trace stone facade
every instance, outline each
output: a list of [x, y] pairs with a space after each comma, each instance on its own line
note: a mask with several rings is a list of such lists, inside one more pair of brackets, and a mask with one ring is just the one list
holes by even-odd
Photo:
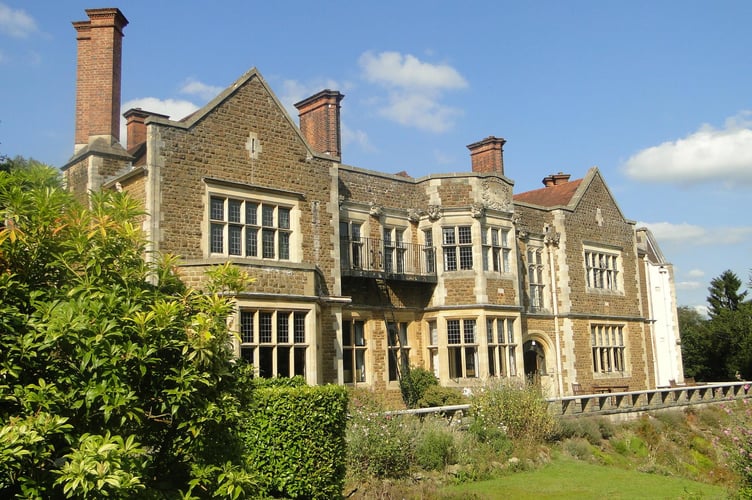
[[[654, 343], [643, 255], [639, 253], [634, 223], [624, 217], [597, 168], [575, 181], [561, 173], [545, 178], [543, 189], [515, 195], [503, 164], [504, 139], [491, 136], [470, 145], [471, 172], [414, 178], [365, 170], [341, 163], [339, 108], [344, 95], [327, 89], [297, 104], [303, 127], [296, 126], [259, 72], [253, 68], [200, 110], [180, 121], [143, 110], [127, 110], [129, 136], [126, 151], [113, 136], [90, 135], [63, 170], [70, 189], [81, 194], [100, 187], [125, 190], [144, 203], [143, 229], [151, 241], [150, 249], [182, 256], [181, 276], [189, 285], [200, 286], [206, 269], [230, 260], [256, 278], [252, 288], [236, 297], [238, 309], [230, 324], [237, 332], [236, 353], [254, 364], [262, 376], [303, 375], [311, 384], [336, 383], [370, 388], [398, 405], [401, 358], [434, 372], [444, 385], [472, 390], [493, 378], [533, 378], [552, 396], [572, 394], [571, 384], [647, 389], [656, 386]], [[119, 68], [94, 69], [81, 60], [93, 56], [89, 45], [79, 52], [79, 72], [86, 72], [85, 82], [119, 80]], [[125, 18], [115, 9], [111, 36], [121, 35]], [[76, 104], [85, 121], [89, 102]], [[117, 43], [96, 50], [120, 51]], [[119, 52], [108, 57], [119, 62]]]

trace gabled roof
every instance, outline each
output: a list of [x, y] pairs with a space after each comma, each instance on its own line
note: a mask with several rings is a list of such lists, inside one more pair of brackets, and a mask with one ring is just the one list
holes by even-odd
[[146, 124], [154, 123], [166, 126], [182, 129], [189, 129], [219, 106], [227, 99], [231, 97], [243, 84], [252, 79], [256, 79], [263, 87], [279, 109], [292, 128], [309, 150], [309, 154], [313, 157], [319, 157], [331, 161], [332, 158], [314, 150], [306, 140], [300, 130], [299, 126], [295, 122], [257, 69], [254, 66], [234, 82], [203, 107], [186, 116], [179, 120], [173, 120], [157, 115], [153, 115], [146, 119]]
[[531, 191], [520, 193], [513, 196], [513, 202], [545, 210], [563, 209], [574, 211], [596, 178], [600, 180], [618, 212], [626, 222], [634, 223], [626, 218], [597, 167], [591, 167], [583, 178]]
[[512, 197], [514, 201], [546, 207], [565, 206], [569, 205], [583, 180], [578, 178], [577, 180], [566, 182], [555, 186], [551, 186], [516, 194]]

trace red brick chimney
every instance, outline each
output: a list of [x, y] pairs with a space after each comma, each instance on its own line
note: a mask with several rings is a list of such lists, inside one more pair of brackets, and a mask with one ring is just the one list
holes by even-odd
[[122, 115], [126, 118], [127, 150], [130, 150], [134, 147], [146, 141], [147, 135], [147, 130], [145, 120], [149, 117], [153, 116], [163, 118], [169, 118], [168, 116], [156, 113], [145, 111], [140, 108], [131, 108]]
[[119, 9], [115, 8], [86, 9], [89, 20], [72, 23], [76, 30], [78, 43], [75, 142], [77, 151], [89, 143], [93, 136], [105, 136], [113, 142], [119, 142], [119, 131], [121, 88], [121, 63], [123, 28], [129, 23]]
[[299, 110], [300, 128], [307, 142], [318, 152], [337, 158], [341, 158], [340, 109], [340, 102], [345, 96], [337, 91], [327, 89], [293, 105]]
[[563, 174], [561, 171], [557, 174], [553, 174], [546, 177], [542, 180], [545, 187], [557, 186], [558, 185], [563, 184], [568, 182], [571, 175], [569, 174]]
[[473, 172], [482, 173], [495, 173], [504, 174], [503, 155], [503, 147], [506, 141], [504, 138], [490, 136], [482, 140], [467, 146], [470, 151]]

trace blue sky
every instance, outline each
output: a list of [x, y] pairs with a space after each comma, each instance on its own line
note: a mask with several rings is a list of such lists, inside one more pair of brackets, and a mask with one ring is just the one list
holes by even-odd
[[746, 283], [752, 268], [752, 224], [749, 213], [752, 183], [752, 41], [752, 1], [652, 1], [606, 2], [593, 0], [509, 2], [378, 1], [263, 2], [183, 0], [179, 2], [134, 0], [120, 3], [0, 0], [0, 154], [28, 156], [60, 167], [73, 153], [76, 44], [72, 21], [86, 20], [85, 8], [119, 7], [128, 20], [123, 48], [122, 112], [135, 105], [178, 119], [195, 110], [253, 66], [258, 69], [297, 121], [291, 104], [327, 87], [344, 92], [343, 107], [343, 163], [390, 173], [406, 170], [411, 176], [471, 170], [467, 145], [491, 135], [505, 137], [505, 174], [515, 181], [516, 193], [541, 187], [544, 176], [562, 171], [580, 179], [592, 165], [600, 168], [626, 217], [652, 228], [668, 260], [674, 264], [679, 305], [704, 306], [710, 280], [730, 268]]

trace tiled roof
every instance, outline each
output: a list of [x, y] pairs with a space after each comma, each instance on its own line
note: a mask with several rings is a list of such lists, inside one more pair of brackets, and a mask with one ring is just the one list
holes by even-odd
[[522, 202], [546, 207], [565, 206], [569, 204], [581, 183], [583, 179], [566, 182], [555, 186], [546, 187], [539, 189], [516, 194], [512, 197], [515, 202]]

